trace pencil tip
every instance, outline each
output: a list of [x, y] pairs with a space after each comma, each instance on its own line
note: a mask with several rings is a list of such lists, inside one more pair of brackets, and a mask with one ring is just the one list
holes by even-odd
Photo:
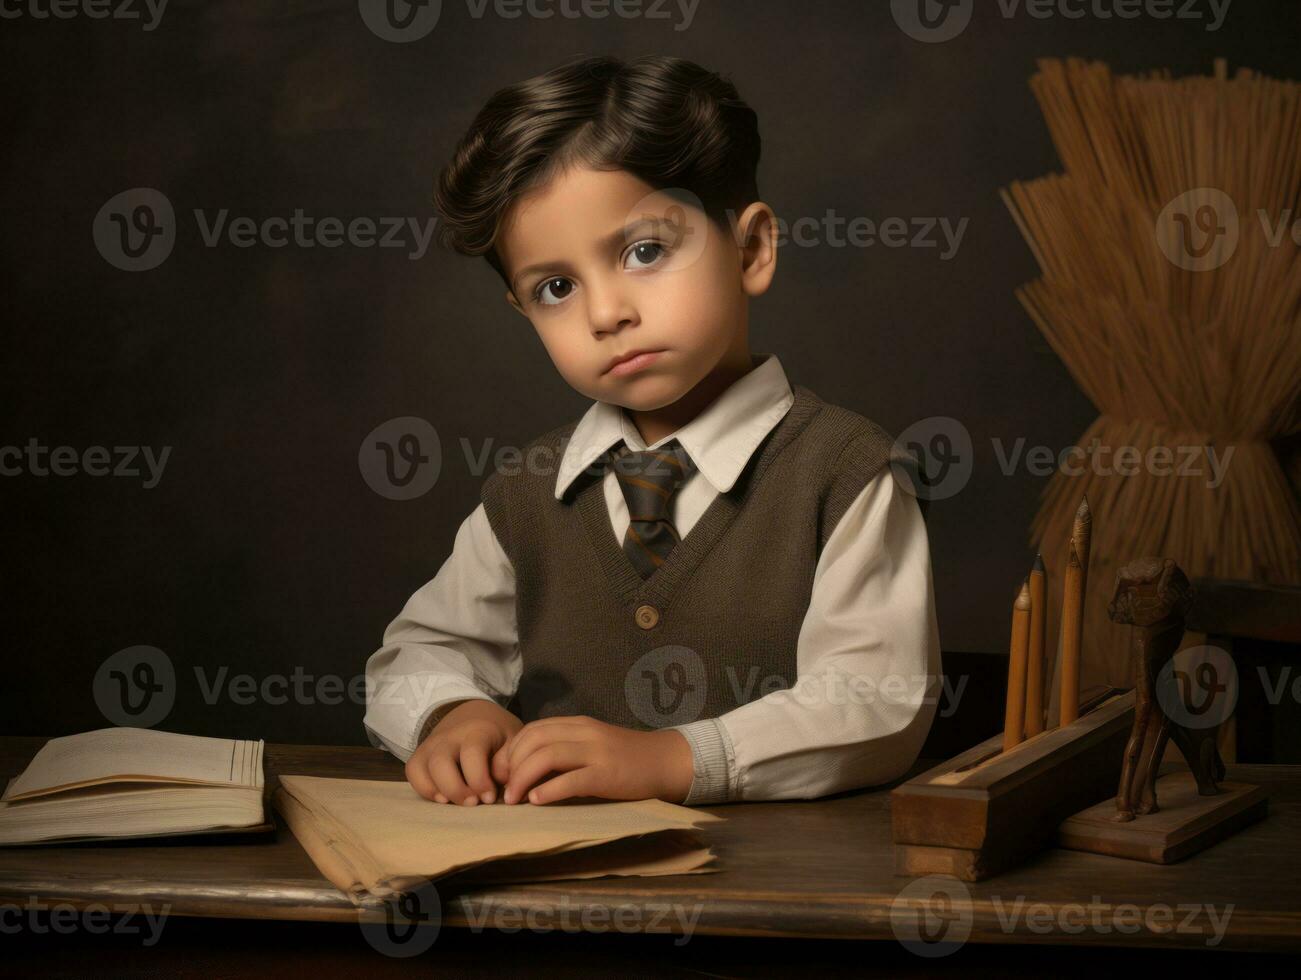
[[1076, 515], [1077, 519], [1081, 519], [1088, 520], [1091, 516], [1091, 511], [1088, 504], [1087, 496], [1084, 496], [1077, 510]]
[[1036, 572], [1045, 572], [1045, 564], [1041, 553], [1037, 553], [1035, 559], [1033, 566], [1033, 570]]

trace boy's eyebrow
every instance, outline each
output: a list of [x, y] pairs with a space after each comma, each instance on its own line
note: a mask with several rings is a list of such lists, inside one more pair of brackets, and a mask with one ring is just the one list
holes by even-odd
[[[643, 226], [648, 225], [655, 227], [672, 219], [655, 215], [646, 215], [604, 236], [599, 243], [601, 248], [608, 249], [627, 240]], [[520, 281], [528, 274], [561, 265], [562, 261], [544, 261], [526, 266], [514, 275], [511, 281], [513, 290], [517, 290]]]

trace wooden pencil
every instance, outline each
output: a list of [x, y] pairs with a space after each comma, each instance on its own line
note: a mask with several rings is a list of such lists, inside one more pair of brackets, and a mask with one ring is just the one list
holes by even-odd
[[1044, 730], [1043, 694], [1044, 690], [1044, 668], [1046, 648], [1047, 594], [1046, 570], [1041, 553], [1037, 554], [1028, 580], [1031, 603], [1029, 630], [1029, 644], [1026, 677], [1026, 701], [1024, 729], [1027, 738], [1038, 734]]
[[[1087, 595], [1087, 585], [1092, 533], [1092, 520], [1087, 495], [1084, 495], [1075, 516], [1071, 537], [1080, 565], [1080, 583], [1079, 590], [1082, 598]], [[1160, 519], [1154, 515], [1153, 520]]]
[[1004, 752], [1023, 740], [1026, 673], [1031, 607], [1031, 597], [1028, 580], [1023, 583], [1014, 603], [1011, 626], [1008, 684], [1003, 745]]
[[1083, 621], [1082, 614], [1083, 600], [1081, 568], [1074, 540], [1069, 544], [1069, 555], [1064, 580], [1061, 622], [1061, 640], [1062, 652], [1060, 689], [1060, 724], [1065, 726], [1078, 718], [1080, 657]]

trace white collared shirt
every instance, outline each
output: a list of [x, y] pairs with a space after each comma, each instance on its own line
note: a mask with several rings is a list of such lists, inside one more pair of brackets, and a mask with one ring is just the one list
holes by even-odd
[[[890, 781], [909, 769], [919, 753], [934, 717], [941, 668], [927, 532], [916, 500], [887, 466], [864, 487], [830, 534], [816, 567], [810, 600], [797, 643], [797, 681], [790, 690], [772, 692], [714, 718], [677, 726], [692, 748], [695, 777], [685, 804], [815, 797]], [[415, 749], [426, 723], [450, 703], [469, 698], [491, 699], [504, 706], [516, 692], [523, 666], [516, 628], [515, 573], [480, 504], [458, 529], [453, 551], [434, 578], [412, 595], [366, 664], [367, 704], [364, 725], [371, 742], [405, 761]], [[579, 474], [622, 440], [634, 451], [659, 448], [676, 438], [696, 465], [670, 503], [674, 525], [684, 538], [720, 491], [729, 491], [754, 452], [795, 401], [776, 354], [755, 352], [752, 368], [681, 429], [648, 446], [622, 407], [597, 400], [574, 428], [561, 459], [554, 491], [558, 500]], [[615, 539], [622, 542], [629, 524], [626, 502], [613, 469], [607, 469], [602, 485]]]

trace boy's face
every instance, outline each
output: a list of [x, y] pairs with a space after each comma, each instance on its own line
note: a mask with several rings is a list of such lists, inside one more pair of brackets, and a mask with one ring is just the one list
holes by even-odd
[[[590, 398], [646, 412], [674, 403], [721, 364], [749, 369], [747, 297], [765, 291], [775, 268], [772, 211], [757, 201], [738, 216], [736, 235], [720, 229], [698, 209], [653, 188], [626, 171], [601, 171], [585, 168], [571, 168], [515, 203], [506, 216], [496, 245], [511, 286], [506, 299], [532, 323], [559, 372], [572, 387]], [[655, 351], [654, 355], [611, 371], [611, 362], [634, 351]]]

